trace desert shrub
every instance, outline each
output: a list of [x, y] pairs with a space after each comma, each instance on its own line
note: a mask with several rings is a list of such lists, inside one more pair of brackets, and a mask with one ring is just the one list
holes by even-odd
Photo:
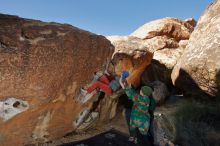
[[[176, 134], [176, 140], [175, 140], [179, 145], [188, 146], [195, 146], [220, 145], [220, 104], [218, 103], [203, 103], [196, 101], [192, 101], [186, 100], [178, 109], [175, 113], [174, 118], [175, 116]], [[209, 135], [213, 135], [214, 132], [214, 137]]]

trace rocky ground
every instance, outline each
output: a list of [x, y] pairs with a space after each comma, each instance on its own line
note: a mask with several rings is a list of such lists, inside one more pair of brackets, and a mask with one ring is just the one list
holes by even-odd
[[65, 144], [60, 145], [62, 146], [113, 146], [135, 146], [135, 144], [131, 142], [128, 141], [128, 137], [122, 133], [116, 130], [110, 130], [108, 131], [100, 134], [96, 136], [82, 141]]
[[[218, 107], [220, 106], [213, 106], [216, 104], [210, 103], [205, 103], [185, 98], [181, 95], [177, 95], [173, 93], [172, 94], [165, 103], [161, 106], [156, 108], [155, 114], [154, 130], [155, 134], [154, 139], [158, 144], [163, 145], [167, 142], [170, 141], [178, 145], [182, 145], [186, 146], [191, 144], [196, 145], [204, 144], [205, 145], [212, 145], [216, 146], [220, 144], [218, 132], [220, 129], [219, 125], [220, 117]], [[123, 106], [119, 105], [117, 112], [116, 117], [109, 122], [105, 124], [93, 127], [83, 132], [77, 133], [76, 132], [68, 134], [62, 138], [42, 144], [39, 144], [39, 146], [55, 146], [59, 145], [66, 146], [88, 146], [99, 145], [104, 146], [115, 145], [132, 146], [132, 143], [127, 143], [128, 135], [128, 128], [125, 117], [123, 114]], [[200, 134], [200, 137], [196, 136]]]
[[[125, 116], [123, 116], [123, 107], [119, 107], [115, 118], [110, 121], [110, 122], [103, 125], [90, 128], [89, 130], [77, 133], [70, 133], [68, 134], [64, 137], [60, 139], [43, 144], [39, 144], [39, 146], [54, 146], [61, 145], [65, 144], [72, 143], [88, 139], [92, 137], [94, 137], [101, 134], [102, 135], [104, 135], [110, 133], [115, 133], [113, 134], [118, 136], [116, 137], [120, 139], [119, 143], [122, 139], [125, 143], [128, 141], [125, 142], [125, 138], [127, 140], [128, 138], [129, 133], [128, 132], [128, 127], [126, 121]], [[102, 136], [99, 136], [98, 139], [102, 139]], [[116, 129], [118, 131], [115, 131]], [[113, 130], [114, 128], [115, 130]]]

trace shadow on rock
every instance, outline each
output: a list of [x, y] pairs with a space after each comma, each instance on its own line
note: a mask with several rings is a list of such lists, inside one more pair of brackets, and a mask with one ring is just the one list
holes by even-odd
[[171, 76], [170, 78], [172, 70], [173, 69], [168, 69], [165, 65], [160, 63], [159, 61], [152, 59], [151, 63], [145, 70], [142, 75], [142, 80], [141, 78], [142, 84], [145, 84], [146, 85], [154, 81], [160, 81], [166, 84], [170, 90], [173, 86], [172, 85]]

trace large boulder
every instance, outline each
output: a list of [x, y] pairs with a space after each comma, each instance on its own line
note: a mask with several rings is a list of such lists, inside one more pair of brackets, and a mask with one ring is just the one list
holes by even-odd
[[142, 76], [142, 81], [145, 85], [146, 84], [150, 81], [160, 80], [161, 81], [171, 86], [172, 85], [171, 78], [171, 73], [173, 68], [176, 64], [178, 59], [179, 59], [186, 47], [189, 38], [191, 33], [194, 29], [196, 22], [194, 19], [190, 18], [183, 21], [175, 18], [164, 18], [162, 19], [156, 20], [145, 24], [139, 28], [131, 34], [130, 33], [130, 37], [136, 37], [140, 39], [144, 42], [143, 44], [148, 46], [154, 54], [153, 59], [151, 65], [147, 67]]
[[39, 21], [24, 19], [15, 16], [3, 15], [1, 13], [0, 18], [0, 106], [0, 141], [1, 145], [24, 145], [32, 143], [48, 141], [65, 135], [75, 129], [73, 122], [78, 116], [85, 106], [78, 103], [75, 99], [79, 92], [79, 88], [87, 83], [91, 80], [93, 72], [101, 69], [107, 58], [111, 57], [115, 49], [108, 40], [103, 37], [77, 28], [69, 25], [54, 23], [47, 23]]
[[187, 19], [186, 21], [182, 21], [178, 19], [174, 18], [166, 17], [168, 18], [159, 19], [145, 24], [130, 34], [130, 36], [134, 36], [143, 39], [148, 39], [152, 38], [156, 36], [168, 36], [178, 41], [180, 40], [184, 40], [189, 39], [190, 35], [194, 28], [195, 20], [191, 19]]
[[181, 89], [185, 93], [190, 93], [196, 92], [195, 88], [199, 91], [204, 92], [210, 95], [215, 96], [219, 93], [220, 85], [220, 72], [219, 74], [220, 66], [220, 25], [220, 0], [217, 0], [216, 2], [209, 6], [205, 12], [201, 17], [195, 30], [192, 34], [190, 38], [189, 43], [183, 55], [174, 68], [172, 72], [172, 80], [174, 85]]
[[[181, 48], [188, 42], [185, 40], [181, 40], [183, 41], [178, 42], [174, 39], [167, 36], [156, 36], [150, 39], [143, 39], [132, 36], [109, 36], [107, 37], [115, 47], [115, 52], [113, 57], [113, 61], [116, 62], [115, 71], [120, 75], [121, 71], [126, 69], [133, 73], [128, 80], [135, 77], [132, 82], [135, 86], [139, 85], [140, 79], [139, 79], [142, 73], [142, 81], [144, 84], [148, 84], [148, 81], [153, 81], [158, 80], [162, 81], [166, 83], [171, 83], [171, 79], [170, 77], [172, 68], [176, 63], [184, 48]], [[153, 59], [151, 63], [152, 55], [153, 53]], [[152, 75], [156, 77], [152, 78]], [[142, 64], [143, 60], [145, 62]]]
[[[148, 39], [143, 39], [132, 36], [109, 36], [107, 37], [115, 47], [115, 52], [113, 57], [113, 61], [117, 62], [115, 67], [116, 73], [120, 74], [122, 70], [128, 69], [132, 73], [134, 69], [138, 74], [131, 77], [140, 76], [143, 72], [142, 79], [142, 83], [147, 84], [149, 80], [152, 81], [159, 80], [171, 85], [171, 72], [174, 66], [184, 50], [187, 44], [188, 40], [182, 40], [178, 42], [174, 38], [170, 38], [170, 37], [165, 35], [163, 36], [156, 36], [152, 38]], [[146, 55], [144, 60], [146, 61], [145, 65], [139, 65], [143, 61], [138, 61], [147, 53], [145, 52], [149, 52], [153, 55], [153, 59], [151, 63], [152, 58]], [[139, 79], [135, 78], [135, 85], [139, 85]], [[143, 68], [140, 70], [135, 68], [134, 65]], [[153, 74], [154, 78], [151, 78]]]
[[170, 86], [172, 85], [171, 76], [172, 70], [173, 68], [176, 64], [178, 60], [181, 56], [187, 45], [188, 41], [189, 40], [181, 40], [178, 44], [179, 47], [177, 48], [163, 48], [155, 51], [154, 54], [151, 64], [147, 67], [142, 76], [142, 82], [145, 84], [147, 84], [153, 81], [158, 80], [163, 82]]
[[126, 70], [129, 71], [130, 75], [127, 79], [127, 81], [136, 87], [138, 87], [140, 84], [141, 75], [145, 69], [151, 62], [151, 60], [153, 56], [152, 50], [150, 47], [149, 42], [146, 42], [140, 39], [135, 37], [125, 36], [109, 36], [108, 35], [107, 40], [108, 38], [115, 47], [115, 51], [113, 56], [112, 61], [114, 64], [115, 72], [119, 75], [120, 75], [122, 71]]

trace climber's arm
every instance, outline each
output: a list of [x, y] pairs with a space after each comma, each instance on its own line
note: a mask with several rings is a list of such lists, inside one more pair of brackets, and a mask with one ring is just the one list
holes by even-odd
[[138, 100], [134, 97], [137, 97], [137, 93], [136, 93], [135, 89], [134, 89], [131, 87], [126, 87], [125, 90], [125, 92], [129, 99], [133, 101], [134, 102], [138, 102], [135, 100]]

